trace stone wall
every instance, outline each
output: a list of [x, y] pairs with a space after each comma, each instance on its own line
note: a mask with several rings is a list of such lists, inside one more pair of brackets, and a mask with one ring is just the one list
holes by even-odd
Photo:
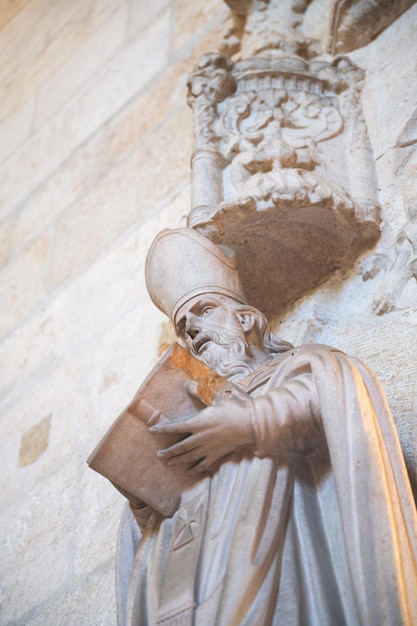
[[[0, 270], [1, 292], [0, 348], [0, 482], [1, 624], [50, 625], [61, 623], [115, 625], [114, 572], [115, 540], [123, 499], [107, 481], [87, 468], [85, 461], [99, 439], [130, 400], [138, 386], [172, 338], [172, 329], [150, 302], [144, 286], [143, 263], [151, 240], [161, 228], [183, 226], [190, 207], [190, 159], [193, 145], [191, 112], [185, 104], [186, 77], [201, 54], [217, 47], [228, 20], [228, 8], [219, 0], [8, 0], [0, 10], [1, 81], [3, 94], [0, 110]], [[417, 207], [413, 192], [417, 185], [417, 91], [415, 87], [417, 44], [414, 32], [417, 10], [415, 5], [372, 43], [348, 56], [366, 71], [363, 102], [376, 162], [383, 222], [382, 237], [375, 250], [360, 261], [348, 276], [336, 276], [295, 306], [282, 322], [280, 334], [296, 343], [315, 341], [330, 343], [366, 360], [376, 371], [388, 395], [411, 473], [415, 471], [415, 424], [417, 420], [417, 284]]]
[[228, 8], [218, 0], [154, 0], [25, 0], [3, 3], [0, 12], [1, 81], [0, 134], [1, 183], [0, 200], [1, 283], [0, 360], [1, 375], [0, 462], [1, 624], [53, 625], [62, 624], [115, 624], [114, 570], [115, 537], [124, 500], [107, 481], [88, 468], [85, 461], [97, 442], [128, 402], [159, 355], [165, 321], [149, 301], [144, 285], [143, 264], [152, 237], [164, 227], [184, 225], [189, 208], [189, 168], [192, 146], [192, 114], [185, 101], [187, 75], [203, 52], [216, 46]]

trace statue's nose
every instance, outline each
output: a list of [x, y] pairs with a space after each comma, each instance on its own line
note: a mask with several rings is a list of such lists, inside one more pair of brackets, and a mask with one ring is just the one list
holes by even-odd
[[197, 335], [199, 331], [199, 330], [193, 327], [187, 327], [186, 330], [186, 334], [193, 340]]
[[197, 335], [200, 331], [199, 325], [197, 324], [194, 316], [190, 314], [188, 314], [186, 319], [185, 330], [186, 333], [193, 341]]

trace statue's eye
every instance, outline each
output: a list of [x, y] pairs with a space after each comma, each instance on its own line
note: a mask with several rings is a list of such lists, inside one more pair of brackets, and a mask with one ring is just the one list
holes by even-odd
[[202, 308], [201, 313], [201, 317], [204, 317], [209, 315], [213, 312], [214, 308], [213, 306], [206, 306]]

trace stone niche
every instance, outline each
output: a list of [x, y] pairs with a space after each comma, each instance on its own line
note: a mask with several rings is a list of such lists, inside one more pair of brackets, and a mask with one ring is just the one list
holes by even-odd
[[336, 270], [347, 271], [363, 251], [374, 245], [379, 235], [379, 214], [373, 157], [361, 108], [360, 95], [364, 72], [344, 57], [324, 61], [312, 54], [288, 54], [281, 46], [281, 50], [263, 50], [251, 57], [235, 61], [214, 52], [201, 58], [189, 79], [189, 102], [194, 112], [195, 145], [192, 160], [192, 208], [188, 223], [216, 243], [229, 246], [236, 252], [244, 288], [249, 301], [270, 316], [281, 315], [298, 298], [311, 290]]

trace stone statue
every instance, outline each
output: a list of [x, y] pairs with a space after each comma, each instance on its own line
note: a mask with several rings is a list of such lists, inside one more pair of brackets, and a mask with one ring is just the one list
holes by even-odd
[[189, 228], [160, 232], [149, 251], [146, 272], [148, 290], [155, 304], [172, 319], [180, 340], [192, 354], [232, 382], [238, 393], [220, 395], [213, 403], [186, 420], [157, 424], [149, 428], [154, 439], [168, 433], [181, 439], [158, 454], [172, 468], [183, 464], [196, 480], [182, 495], [178, 510], [167, 519], [143, 502], [134, 501], [125, 512], [119, 537], [118, 564], [119, 623], [133, 625], [195, 626], [342, 625], [398, 625], [417, 623], [417, 525], [415, 508], [398, 440], [386, 400], [376, 378], [362, 362], [326, 345], [309, 345], [296, 348], [274, 336], [263, 314], [246, 303], [233, 254]]

